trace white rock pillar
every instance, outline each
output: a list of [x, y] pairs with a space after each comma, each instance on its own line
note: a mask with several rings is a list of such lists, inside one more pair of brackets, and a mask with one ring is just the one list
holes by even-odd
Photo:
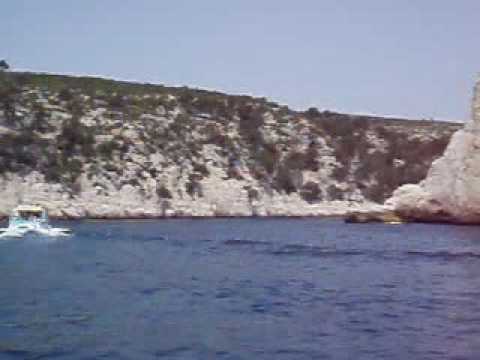
[[474, 88], [474, 92], [472, 104], [472, 119], [474, 123], [480, 126], [480, 73]]
[[464, 129], [457, 131], [452, 137], [442, 157], [433, 162], [426, 178], [418, 185], [407, 184], [396, 190], [391, 198], [387, 200], [386, 205], [392, 205], [397, 213], [404, 217], [416, 220], [439, 221], [445, 221], [480, 224], [480, 93], [480, 77], [475, 84], [472, 102], [472, 119], [466, 123]]

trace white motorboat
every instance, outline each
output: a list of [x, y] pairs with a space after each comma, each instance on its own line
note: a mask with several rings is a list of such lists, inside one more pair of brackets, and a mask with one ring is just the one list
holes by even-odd
[[48, 214], [45, 208], [37, 205], [20, 205], [13, 210], [9, 218], [9, 224], [7, 228], [0, 228], [0, 238], [9, 237], [22, 237], [28, 233], [34, 233], [47, 236], [66, 236], [71, 234], [70, 229], [64, 228], [57, 228], [50, 226], [48, 218]]

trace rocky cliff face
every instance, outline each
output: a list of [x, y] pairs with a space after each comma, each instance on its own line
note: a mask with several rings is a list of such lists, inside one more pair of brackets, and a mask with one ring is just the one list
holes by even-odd
[[227, 216], [276, 215], [281, 216], [340, 215], [352, 210], [375, 210], [399, 185], [419, 181], [424, 178], [432, 161], [442, 154], [453, 132], [460, 128], [457, 124], [355, 116], [310, 109], [305, 112], [298, 112], [263, 99], [184, 88], [171, 88], [155, 85], [126, 83], [94, 78], [84, 78], [22, 73], [3, 73], [0, 83], [0, 215], [6, 215], [18, 202], [32, 202], [44, 204], [54, 216], [116, 218], [131, 217], [186, 216]]
[[402, 186], [394, 192], [393, 197], [386, 202], [387, 206], [392, 206], [399, 215], [410, 220], [425, 221], [465, 223], [480, 223], [480, 79], [475, 86], [472, 107], [472, 120], [466, 124], [464, 128], [454, 134], [443, 156], [433, 163], [425, 180], [417, 185], [410, 184]]
[[480, 124], [480, 76], [479, 74], [478, 79], [476, 85], [475, 85], [473, 98], [472, 105], [472, 119], [474, 124]]

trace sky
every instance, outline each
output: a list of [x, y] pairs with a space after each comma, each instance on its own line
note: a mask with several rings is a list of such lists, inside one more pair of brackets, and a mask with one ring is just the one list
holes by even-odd
[[202, 88], [265, 97], [298, 110], [314, 106], [322, 110], [397, 116], [420, 119], [466, 120], [470, 118], [470, 103], [474, 81], [480, 72], [480, 0], [295, 0], [189, 0], [86, 0], [76, 1], [54, 0], [16, 0], [3, 3], [0, 9], [0, 59], [5, 58], [14, 70], [105, 76], [110, 78]]

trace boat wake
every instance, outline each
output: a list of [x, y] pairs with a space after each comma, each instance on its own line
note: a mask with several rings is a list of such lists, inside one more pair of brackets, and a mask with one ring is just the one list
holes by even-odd
[[0, 229], [0, 239], [7, 238], [22, 238], [28, 234], [36, 234], [44, 236], [53, 237], [64, 237], [72, 235], [69, 229], [59, 228], [44, 228], [28, 229], [24, 229], [6, 228], [4, 229]]

